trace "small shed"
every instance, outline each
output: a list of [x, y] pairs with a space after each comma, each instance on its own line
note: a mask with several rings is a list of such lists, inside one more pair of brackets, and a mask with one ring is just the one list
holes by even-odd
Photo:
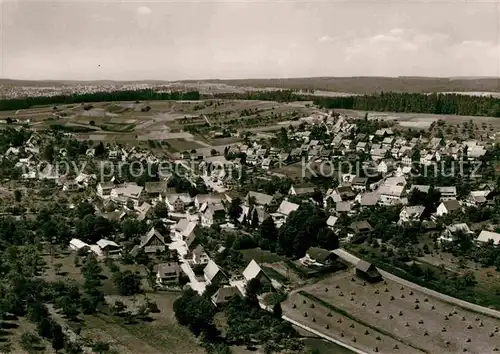
[[382, 276], [374, 265], [368, 262], [360, 259], [356, 265], [356, 268], [355, 272], [358, 277], [371, 283], [375, 283], [380, 281], [382, 280]]

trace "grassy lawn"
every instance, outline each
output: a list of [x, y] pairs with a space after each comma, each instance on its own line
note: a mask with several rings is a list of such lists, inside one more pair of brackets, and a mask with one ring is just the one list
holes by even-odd
[[194, 141], [190, 141], [183, 139], [167, 139], [166, 142], [170, 145], [171, 149], [172, 149], [179, 152], [188, 151], [193, 150], [191, 149], [196, 149], [204, 147], [204, 146]]
[[123, 323], [122, 319], [117, 317], [100, 314], [96, 316], [86, 316], [85, 321], [86, 326], [81, 332], [86, 337], [90, 337], [94, 340], [98, 339], [112, 343], [113, 348], [117, 349], [119, 353], [148, 353], [193, 354], [204, 353], [204, 351], [198, 344], [196, 339], [187, 328], [180, 326], [176, 321], [172, 307], [173, 303], [180, 294], [170, 293], [157, 294], [148, 294], [149, 299], [156, 302], [161, 312], [157, 314], [150, 314], [154, 321], [148, 322], [140, 322], [136, 324], [130, 325]]

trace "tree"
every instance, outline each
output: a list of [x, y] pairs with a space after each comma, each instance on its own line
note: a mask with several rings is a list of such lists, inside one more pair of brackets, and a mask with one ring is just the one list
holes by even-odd
[[21, 335], [20, 342], [21, 346], [26, 352], [30, 352], [34, 350], [38, 347], [40, 346], [41, 342], [40, 338], [36, 335], [33, 333], [29, 332], [25, 332]]
[[281, 306], [281, 305], [278, 301], [273, 307], [273, 315], [279, 318], [281, 318], [283, 313]]
[[274, 251], [276, 247], [276, 243], [278, 238], [278, 231], [276, 227], [275, 223], [272, 217], [269, 217], [265, 219], [264, 220], [260, 226], [259, 232], [261, 240], [266, 240], [269, 247], [272, 251]]
[[129, 270], [122, 272], [115, 272], [113, 275], [113, 281], [115, 285], [118, 289], [121, 295], [126, 296], [134, 295], [139, 293], [142, 291], [141, 286], [141, 278], [137, 274], [133, 273]]
[[99, 156], [97, 157], [103, 156], [106, 152], [106, 150], [102, 141], [97, 145], [97, 147], [95, 149], [95, 156]]
[[54, 147], [50, 144], [46, 146], [43, 153], [43, 156], [45, 160], [50, 162], [53, 161], [55, 153], [54, 148]]
[[258, 302], [257, 296], [260, 292], [262, 289], [262, 285], [259, 279], [258, 278], [254, 278], [247, 282], [245, 291], [246, 295], [246, 296], [249, 301]]
[[161, 202], [160, 202], [156, 204], [153, 211], [156, 218], [167, 218], [168, 216], [168, 209], [165, 203]]
[[61, 263], [58, 263], [54, 264], [54, 270], [57, 275], [60, 275], [61, 274], [61, 270], [63, 266], [63, 264]]
[[213, 321], [216, 310], [212, 302], [204, 297], [201, 296], [193, 290], [189, 289], [184, 292], [183, 295], [174, 302], [173, 307], [176, 318], [181, 325], [188, 326], [195, 335], [198, 335], [203, 332], [210, 332], [214, 330]]
[[82, 219], [86, 216], [89, 215], [94, 215], [95, 211], [95, 208], [91, 203], [87, 202], [81, 202], [83, 203], [79, 203], [76, 209], [76, 212], [79, 218]]
[[16, 189], [14, 192], [14, 196], [15, 200], [17, 203], [21, 202], [22, 196], [22, 192], [20, 190]]
[[240, 216], [242, 212], [241, 201], [241, 199], [239, 198], [234, 198], [231, 202], [229, 207], [228, 214], [234, 222], [235, 221], [240, 217]]

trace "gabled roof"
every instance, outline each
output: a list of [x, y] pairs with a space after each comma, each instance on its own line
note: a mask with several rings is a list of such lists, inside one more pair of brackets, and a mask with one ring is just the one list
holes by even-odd
[[252, 197], [255, 199], [256, 204], [261, 205], [268, 205], [272, 202], [273, 198], [273, 196], [266, 194], [258, 192], [253, 191], [249, 191], [246, 197], [247, 200]]
[[258, 276], [261, 272], [265, 274], [262, 269], [255, 260], [252, 259], [252, 260], [248, 265], [243, 272], [243, 275], [246, 280], [249, 281], [254, 278]]
[[359, 202], [361, 206], [373, 206], [377, 204], [380, 198], [380, 195], [376, 192], [371, 192], [361, 195], [360, 200]]
[[500, 245], [500, 234], [498, 233], [484, 230], [482, 231], [481, 231], [477, 239], [478, 242], [488, 242], [489, 240], [493, 240], [493, 243], [498, 245], [499, 243]]
[[327, 226], [333, 227], [336, 223], [338, 219], [338, 217], [331, 215], [327, 220], [326, 222]]
[[414, 217], [416, 218], [421, 216], [425, 209], [425, 207], [421, 205], [416, 205], [414, 206], [407, 206], [403, 208], [403, 210], [404, 212], [405, 210], [409, 217]]
[[165, 181], [154, 181], [150, 182], [146, 182], [145, 185], [145, 189], [147, 193], [162, 193], [166, 191], [167, 189], [167, 182]]
[[167, 273], [174, 273], [178, 276], [180, 272], [180, 268], [179, 264], [175, 263], [162, 263], [158, 265], [157, 275], [161, 278], [165, 277]]
[[442, 203], [448, 212], [449, 211], [453, 211], [462, 209], [460, 204], [457, 200], [453, 199], [451, 200], [443, 201]]
[[159, 231], [157, 231], [153, 226], [148, 233], [144, 236], [141, 238], [141, 242], [140, 247], [141, 248], [148, 244], [153, 237], [157, 237], [162, 243], [166, 243], [165, 242], [164, 236], [161, 235]]
[[360, 259], [356, 265], [356, 269], [366, 273], [369, 272], [376, 271], [376, 268], [370, 263], [364, 260]]
[[204, 251], [205, 253], [203, 246], [199, 245], [198, 244], [192, 252], [193, 254], [198, 255], [203, 255]]
[[336, 205], [336, 211], [339, 212], [347, 212], [351, 211], [351, 202], [347, 201], [343, 202], [337, 202]]
[[100, 239], [96, 244], [102, 249], [109, 247], [116, 248], [120, 248], [120, 246], [113, 241], [108, 240], [104, 239]]
[[208, 263], [204, 269], [204, 273], [206, 277], [209, 281], [212, 281], [219, 272], [221, 272], [220, 268], [219, 267], [214, 261], [210, 259]]
[[314, 260], [321, 263], [324, 262], [330, 258], [336, 258], [337, 256], [333, 254], [329, 251], [318, 247], [310, 247], [306, 252], [309, 257]]
[[279, 207], [277, 211], [278, 213], [283, 214], [288, 216], [291, 212], [296, 211], [300, 206], [300, 205], [283, 200]]
[[231, 297], [237, 296], [241, 296], [241, 292], [239, 290], [236, 286], [225, 286], [227, 287], [222, 287], [218, 289], [216, 293], [211, 298], [213, 303], [216, 304], [224, 303]]
[[370, 230], [371, 232], [372, 228], [371, 226], [366, 220], [362, 220], [362, 221], [353, 222], [350, 226], [350, 227], [353, 231], [358, 232], [362, 230]]

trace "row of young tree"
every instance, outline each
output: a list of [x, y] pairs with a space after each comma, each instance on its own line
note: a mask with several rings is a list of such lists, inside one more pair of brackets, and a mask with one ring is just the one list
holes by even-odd
[[178, 91], [170, 92], [160, 92], [150, 89], [143, 89], [141, 90], [131, 90], [119, 91], [103, 92], [85, 93], [69, 95], [45, 96], [17, 98], [0, 100], [0, 111], [24, 109], [39, 105], [47, 105], [68, 104], [94, 102], [129, 101], [142, 101], [165, 100], [200, 100], [200, 93], [197, 91], [182, 92]]

